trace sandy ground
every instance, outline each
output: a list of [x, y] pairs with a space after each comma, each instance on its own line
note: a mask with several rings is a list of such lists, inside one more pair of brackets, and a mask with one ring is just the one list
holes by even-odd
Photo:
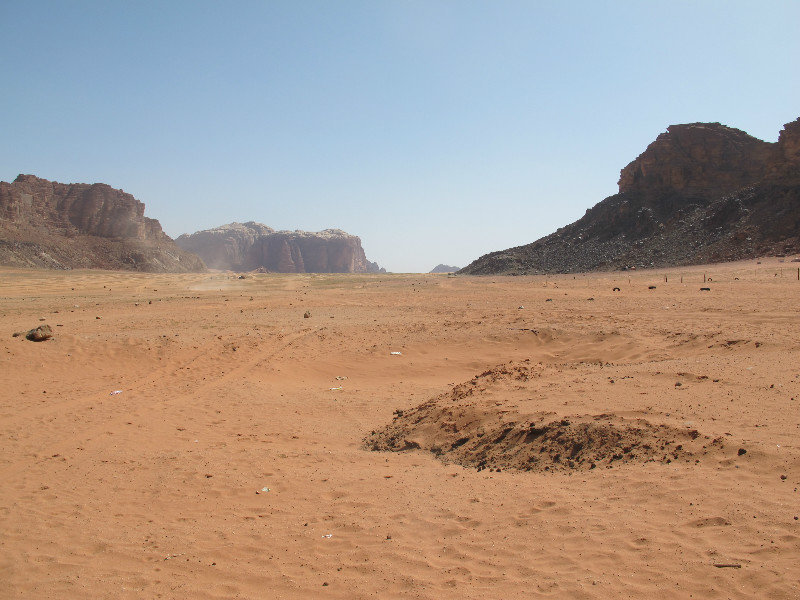
[[[193, 274], [151, 275], [110, 272], [0, 271], [0, 598], [800, 598], [800, 282], [790, 258], [679, 270], [549, 277], [366, 276]], [[628, 459], [596, 468], [494, 469], [512, 449], [506, 440], [482, 471], [424, 447], [440, 431], [458, 432], [459, 422], [427, 423], [420, 448], [397, 452], [367, 451], [364, 440], [408, 409], [473, 385], [458, 401], [473, 429], [500, 417], [520, 423], [533, 414], [653, 425], [722, 442], [671, 461]], [[525, 365], [536, 376], [472, 378], [502, 365]], [[44, 323], [53, 326], [54, 338], [38, 344], [12, 335]]]

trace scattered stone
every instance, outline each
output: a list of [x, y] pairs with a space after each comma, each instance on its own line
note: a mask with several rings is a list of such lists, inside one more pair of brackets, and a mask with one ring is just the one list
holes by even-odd
[[39, 342], [47, 340], [53, 337], [53, 333], [52, 329], [49, 325], [45, 324], [37, 327], [28, 331], [25, 337], [30, 341]]
[[740, 448], [738, 451], [738, 456], [742, 456], [742, 455], [746, 454], [747, 450], [743, 448]]
[[309, 318], [311, 317], [311, 313], [310, 311], [306, 311], [303, 316], [305, 318]]

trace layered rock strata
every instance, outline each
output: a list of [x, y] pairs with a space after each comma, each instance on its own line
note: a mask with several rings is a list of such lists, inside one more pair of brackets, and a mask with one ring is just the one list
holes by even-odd
[[62, 269], [81, 268], [117, 269], [156, 272], [183, 272], [204, 270], [204, 265], [199, 258], [178, 248], [163, 231], [158, 221], [144, 216], [145, 205], [130, 194], [101, 183], [91, 184], [65, 184], [47, 180], [31, 175], [19, 175], [12, 183], [0, 182], [0, 265], [21, 267], [41, 267]]
[[354, 273], [385, 272], [378, 265], [367, 260], [359, 238], [337, 229], [328, 229], [318, 232], [292, 231], [277, 231], [261, 223], [248, 222], [229, 224], [207, 230], [179, 236], [175, 241], [181, 248], [199, 255], [210, 268], [227, 270], [246, 271], [259, 269], [283, 273]]

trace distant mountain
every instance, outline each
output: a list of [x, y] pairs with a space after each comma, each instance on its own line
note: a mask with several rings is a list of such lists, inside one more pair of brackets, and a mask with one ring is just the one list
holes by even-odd
[[201, 271], [206, 268], [198, 257], [182, 250], [163, 232], [158, 221], [144, 216], [145, 205], [131, 195], [102, 183], [88, 184], [66, 184], [45, 180], [32, 175], [19, 175], [12, 183], [0, 182], [0, 264], [7, 266], [63, 269], [84, 268], [118, 269], [154, 272], [176, 272]]
[[533, 243], [484, 255], [460, 271], [465, 274], [513, 274], [567, 272], [622, 269], [628, 267], [662, 267], [727, 261], [800, 252], [800, 118], [785, 125], [776, 143], [763, 142], [742, 131], [716, 123], [697, 123], [669, 126], [644, 152], [621, 171], [618, 194], [605, 199], [587, 211], [581, 219]]
[[440, 264], [430, 271], [430, 273], [451, 273], [455, 272], [459, 270], [459, 268], [443, 264]]
[[292, 231], [277, 231], [266, 225], [254, 222], [232, 223], [211, 229], [179, 236], [175, 242], [184, 250], [198, 254], [210, 268], [243, 271], [258, 269], [283, 273], [377, 273], [386, 271], [376, 264], [367, 260], [359, 238], [337, 229], [328, 229], [318, 232]]

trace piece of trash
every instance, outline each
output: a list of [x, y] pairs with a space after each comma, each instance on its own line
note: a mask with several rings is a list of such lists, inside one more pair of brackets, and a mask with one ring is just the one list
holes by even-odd
[[110, 395], [117, 395], [122, 393], [122, 390], [115, 390], [110, 392]]
[[525, 308], [523, 307], [525, 306], [521, 305], [518, 308], [518, 310], [521, 310]]
[[737, 569], [741, 568], [741, 564], [733, 563], [715, 563], [713, 566], [717, 568], [735, 568]]
[[390, 352], [390, 355], [402, 355], [402, 352], [397, 351], [394, 351]]
[[332, 536], [332, 534], [325, 534], [321, 537], [326, 538], [331, 538]]
[[256, 494], [266, 493], [270, 491], [270, 488], [266, 487], [264, 487], [260, 490], [258, 490], [257, 489]]
[[331, 391], [335, 391], [344, 389], [340, 386], [338, 387], [332, 387], [328, 389]]
[[345, 376], [336, 376], [335, 379], [341, 381], [349, 379]]

